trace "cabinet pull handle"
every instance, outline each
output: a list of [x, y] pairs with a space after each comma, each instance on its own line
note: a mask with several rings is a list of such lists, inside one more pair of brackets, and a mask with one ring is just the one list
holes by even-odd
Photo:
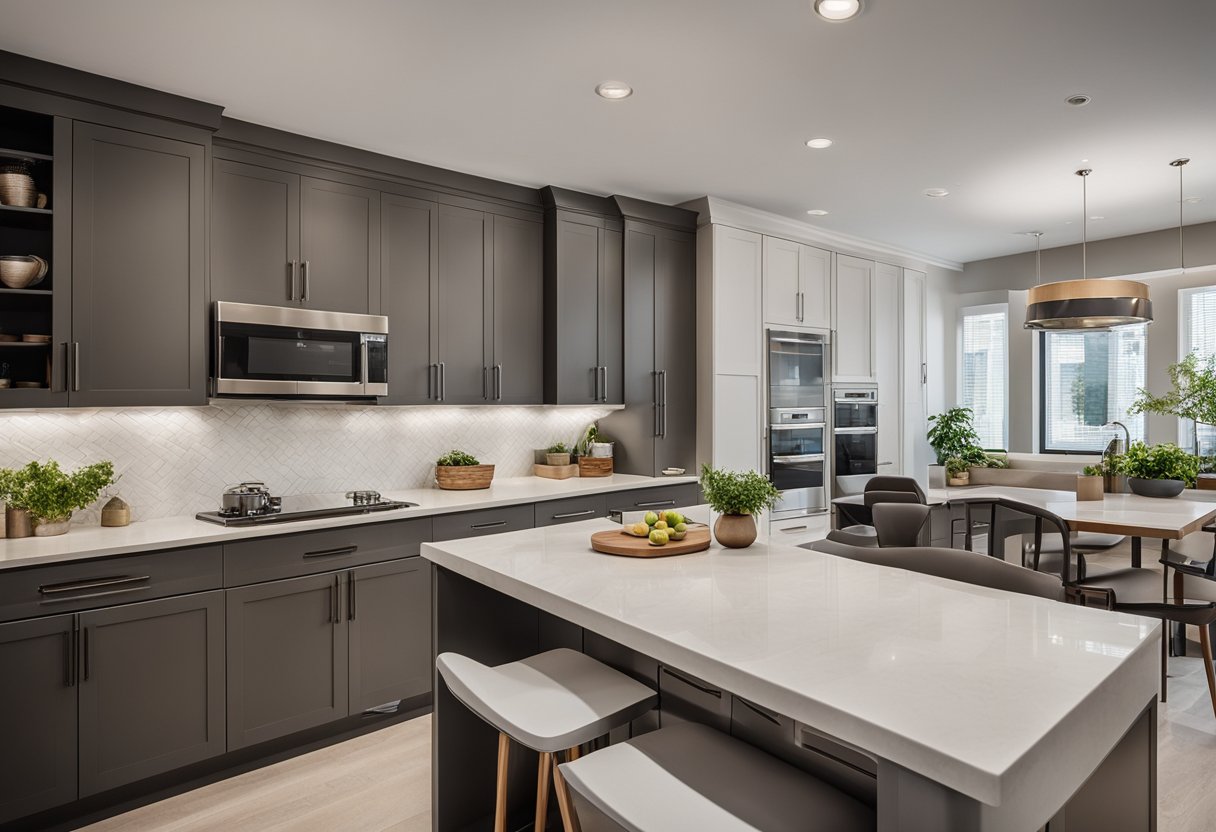
[[430, 364], [428, 367], [428, 379], [427, 377], [428, 386], [427, 399], [432, 400], [437, 398], [437, 395], [435, 391], [436, 386], [437, 364]]
[[151, 579], [149, 575], [140, 576], [125, 576], [77, 581], [65, 583], [43, 585], [39, 587], [39, 594], [46, 596], [52, 596], [105, 587], [145, 582]]
[[335, 624], [339, 623], [339, 602], [338, 597], [340, 578], [335, 572], [333, 582], [330, 588], [330, 623]]
[[446, 370], [444, 362], [440, 362], [437, 364], [438, 374], [438, 401], [444, 401], [446, 398]]
[[802, 313], [803, 296], [801, 292], [796, 292], [796, 310], [795, 317], [799, 322], [803, 321], [803, 311]]
[[291, 301], [295, 301], [298, 265], [298, 261], [294, 259], [288, 263], [287, 277], [288, 299]]
[[75, 685], [74, 672], [74, 662], [73, 639], [71, 630], [65, 630], [62, 634], [64, 637], [64, 654], [65, 686], [72, 687]]
[[551, 515], [551, 519], [567, 519], [571, 518], [591, 515], [595, 513], [594, 509], [587, 509], [580, 511], [561, 513]]
[[348, 574], [348, 621], [355, 621], [356, 617], [356, 599], [357, 595], [356, 582], [356, 576], [353, 571]]
[[804, 524], [802, 525], [785, 527], [778, 530], [783, 533], [790, 534], [808, 529], [808, 525]]
[[469, 528], [476, 530], [501, 527], [507, 525], [506, 521], [495, 521], [481, 524], [474, 524]]
[[80, 347], [79, 342], [72, 342], [72, 392], [80, 391]]
[[644, 502], [637, 502], [633, 505], [637, 508], [658, 507], [663, 506], [673, 506], [677, 503], [673, 498], [668, 500]]
[[593, 401], [598, 401], [600, 396], [599, 388], [600, 378], [599, 369], [598, 366], [591, 368], [592, 372], [593, 390]]
[[357, 551], [358, 545], [349, 545], [345, 546], [328, 549], [305, 552], [303, 558], [317, 558], [339, 556], [351, 554]]
[[69, 384], [71, 360], [71, 351], [69, 342], [62, 342], [63, 350], [63, 369], [62, 378], [63, 380], [62, 387], [57, 389], [55, 392], [67, 392], [69, 388]]
[[494, 379], [495, 391], [495, 401], [502, 401], [502, 364], [497, 364], [494, 369], [495, 373]]
[[90, 628], [83, 628], [82, 637], [83, 669], [83, 677], [82, 681], [88, 681], [91, 674], [91, 658], [90, 633]]
[[654, 424], [653, 435], [657, 437], [661, 435], [660, 413], [661, 401], [659, 391], [659, 374], [657, 370], [652, 373], [653, 396], [654, 402]]
[[780, 721], [775, 715], [743, 698], [736, 696], [734, 700], [739, 702], [759, 716], [765, 719], [775, 725], [780, 725]]
[[666, 373], [665, 369], [659, 372], [660, 398], [660, 426], [659, 437], [666, 437], [667, 417], [666, 411], [667, 403], [667, 396]]
[[608, 369], [605, 365], [600, 367], [601, 377], [601, 401], [605, 403], [608, 399], [607, 391], [608, 375]]
[[708, 687], [665, 666], [660, 669], [665, 673], [693, 688], [703, 693], [719, 698], [722, 696], [722, 691]]
[[487, 393], [487, 377], [489, 368], [483, 365], [483, 385], [482, 396], [483, 400], [487, 400], [489, 397]]
[[305, 302], [309, 300], [310, 276], [310, 261], [304, 260], [301, 264], [301, 301]]

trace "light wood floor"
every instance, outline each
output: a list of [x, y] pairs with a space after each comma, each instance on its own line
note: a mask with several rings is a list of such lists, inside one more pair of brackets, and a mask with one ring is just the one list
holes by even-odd
[[[96, 832], [115, 832], [233, 830], [280, 830], [365, 832], [430, 830], [430, 717], [423, 717], [162, 801], [88, 827]], [[1158, 787], [1160, 832], [1210, 832], [1216, 828], [1216, 724], [1198, 651], [1193, 646], [1188, 657], [1171, 658], [1168, 701], [1159, 707]], [[1126, 553], [1116, 552], [1090, 562], [1115, 566], [1127, 564]]]

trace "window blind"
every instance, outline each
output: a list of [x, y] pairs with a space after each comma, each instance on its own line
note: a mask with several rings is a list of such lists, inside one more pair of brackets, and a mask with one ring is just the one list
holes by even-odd
[[1007, 445], [1006, 434], [1007, 344], [1007, 311], [1002, 309], [998, 311], [964, 312], [962, 318], [962, 359], [960, 365], [960, 398], [963, 405], [972, 409], [974, 416], [974, 426], [983, 447], [991, 449], [1004, 449]]
[[1133, 440], [1144, 440], [1145, 422], [1143, 415], [1130, 415], [1126, 412], [1145, 383], [1146, 361], [1146, 324], [1109, 331], [1044, 333], [1042, 374], [1043, 446], [1045, 450], [1092, 452], [1101, 452], [1113, 435], [1110, 429], [1102, 428], [1107, 423], [1116, 419], [1126, 424]]
[[[1181, 291], [1181, 341], [1180, 358], [1192, 352], [1198, 352], [1202, 358], [1216, 354], [1216, 286]], [[1200, 424], [1198, 432], [1199, 452], [1205, 455], [1216, 455], [1216, 426]], [[1179, 444], [1193, 451], [1195, 437], [1191, 420], [1180, 420]]]

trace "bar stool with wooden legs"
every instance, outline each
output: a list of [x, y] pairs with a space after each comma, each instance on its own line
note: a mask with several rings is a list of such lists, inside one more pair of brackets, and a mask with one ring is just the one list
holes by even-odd
[[507, 773], [511, 740], [540, 753], [539, 762], [535, 830], [545, 829], [551, 776], [566, 832], [576, 832], [579, 827], [565, 784], [557, 769], [558, 755], [564, 752], [567, 762], [579, 759], [579, 747], [653, 709], [657, 703], [656, 691], [586, 655], [570, 649], [560, 648], [492, 668], [457, 653], [443, 653], [436, 658], [437, 669], [453, 695], [476, 715], [499, 731], [495, 819], [494, 832], [505, 832], [507, 808]]

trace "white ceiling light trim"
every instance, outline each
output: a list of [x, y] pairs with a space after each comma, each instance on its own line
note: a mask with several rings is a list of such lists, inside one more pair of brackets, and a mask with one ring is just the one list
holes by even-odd
[[825, 216], [829, 214], [828, 210], [820, 209], [810, 209], [805, 212], [809, 215], [814, 216]]
[[924, 196], [932, 198], [943, 198], [949, 196], [950, 192], [946, 189], [942, 188], [929, 188], [924, 191]]
[[618, 81], [605, 81], [596, 86], [595, 91], [597, 95], [608, 100], [621, 100], [627, 98], [633, 94], [633, 90], [631, 86], [624, 82]]
[[814, 0], [813, 7], [815, 12], [824, 19], [833, 22], [840, 22], [849, 20], [858, 15], [861, 9], [861, 0]]
[[834, 143], [832, 139], [825, 137], [815, 137], [807, 140], [805, 145], [809, 148], [814, 149], [826, 149], [832, 146]]

